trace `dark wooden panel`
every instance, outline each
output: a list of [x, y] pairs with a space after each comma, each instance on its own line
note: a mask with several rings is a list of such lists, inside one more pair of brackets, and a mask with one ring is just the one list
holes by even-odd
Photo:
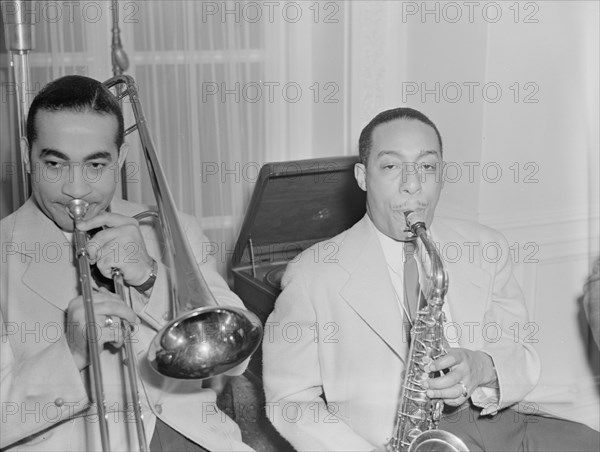
[[[337, 157], [328, 159], [316, 159], [265, 164], [261, 169], [232, 258], [234, 290], [243, 301], [248, 309], [257, 314], [264, 325], [273, 308], [280, 289], [267, 282], [266, 278], [270, 271], [284, 266], [300, 252], [315, 243], [332, 237], [356, 223], [365, 214], [365, 194], [358, 186], [354, 178], [354, 166], [358, 159], [354, 157]], [[260, 350], [252, 356], [248, 371], [258, 379], [262, 378], [262, 355]], [[251, 239], [253, 252], [249, 252]], [[250, 265], [253, 257], [254, 265]]]

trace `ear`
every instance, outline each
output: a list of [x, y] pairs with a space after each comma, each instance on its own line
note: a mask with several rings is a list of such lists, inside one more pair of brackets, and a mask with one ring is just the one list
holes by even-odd
[[119, 169], [121, 169], [125, 161], [130, 148], [129, 144], [126, 142], [124, 142], [119, 149], [118, 159], [118, 163]]
[[362, 190], [366, 192], [366, 168], [364, 164], [360, 163], [356, 163], [354, 167], [354, 175], [357, 182], [359, 186]]
[[20, 142], [20, 147], [21, 157], [25, 167], [27, 173], [31, 173], [30, 150], [28, 141], [26, 137], [21, 137]]

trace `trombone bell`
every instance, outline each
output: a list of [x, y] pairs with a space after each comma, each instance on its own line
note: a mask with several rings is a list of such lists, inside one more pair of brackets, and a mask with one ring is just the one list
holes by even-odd
[[161, 374], [175, 379], [203, 379], [213, 377], [223, 373], [238, 365], [248, 357], [259, 345], [262, 337], [259, 319], [253, 314], [241, 309], [230, 307], [225, 308], [210, 307], [195, 309], [169, 322], [153, 340], [148, 353], [149, 364]]

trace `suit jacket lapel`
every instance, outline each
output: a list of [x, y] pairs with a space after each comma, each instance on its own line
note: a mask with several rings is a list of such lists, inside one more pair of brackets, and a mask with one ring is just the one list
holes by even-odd
[[[456, 323], [462, 328], [474, 322], [480, 322], [484, 317], [490, 282], [490, 275], [478, 265], [471, 261], [466, 243], [473, 243], [473, 237], [464, 236], [447, 222], [442, 219], [436, 219], [432, 225], [431, 232], [441, 254], [449, 277], [449, 289], [445, 300], [452, 317], [452, 321]], [[458, 259], [447, 259], [443, 250], [450, 244], [452, 248], [460, 250], [461, 254]], [[481, 252], [481, 246], [475, 249], [474, 253]], [[453, 252], [447, 251], [448, 255], [455, 253]], [[465, 333], [463, 337], [469, 336]]]
[[405, 347], [402, 343], [404, 339], [403, 330], [403, 317], [389, 275], [381, 247], [373, 228], [366, 216], [349, 231], [339, 255], [340, 263], [349, 273], [349, 278], [347, 282], [342, 288], [340, 295], [356, 313], [387, 346], [404, 362]]
[[26, 202], [16, 219], [13, 239], [18, 245], [23, 259], [27, 259], [29, 263], [22, 277], [23, 284], [35, 292], [42, 298], [62, 310], [66, 309], [70, 300], [79, 294], [77, 272], [72, 271], [75, 264], [73, 247], [67, 238], [55, 224], [38, 209], [31, 199]]

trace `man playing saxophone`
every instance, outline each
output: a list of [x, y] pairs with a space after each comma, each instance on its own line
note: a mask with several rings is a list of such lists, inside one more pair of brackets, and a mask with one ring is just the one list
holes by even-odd
[[[141, 224], [131, 217], [145, 210], [144, 206], [118, 199], [114, 195], [128, 147], [124, 140], [123, 114], [115, 97], [98, 81], [82, 76], [68, 76], [53, 81], [40, 91], [30, 107], [26, 137], [22, 142], [22, 158], [31, 177], [32, 195], [22, 207], [1, 222], [2, 246], [1, 325], [1, 362], [2, 450], [100, 450], [101, 444], [96, 408], [90, 408], [92, 389], [88, 344], [99, 344], [105, 400], [110, 450], [140, 450], [131, 415], [131, 396], [124, 387], [121, 322], [126, 321], [134, 325], [131, 341], [136, 356], [140, 380], [138, 384], [144, 426], [150, 450], [252, 450], [242, 442], [238, 427], [215, 407], [216, 392], [197, 383], [166, 380], [153, 372], [146, 363], [145, 354], [158, 329], [169, 320], [169, 288], [164, 261], [164, 239], [154, 224]], [[94, 322], [89, 324], [85, 317], [72, 242], [74, 223], [66, 208], [73, 199], [81, 199], [90, 206], [76, 227], [90, 235], [86, 250], [97, 280], [93, 284]], [[215, 262], [201, 252], [206, 239], [194, 218], [181, 214], [181, 219], [195, 259], [216, 298], [224, 305], [244, 307], [217, 272]], [[130, 307], [103, 285], [110, 285], [114, 267], [121, 270]], [[241, 373], [243, 365], [230, 372]]]
[[[266, 412], [279, 432], [299, 451], [357, 451], [384, 450], [389, 443], [397, 413], [403, 370], [415, 364], [407, 361], [409, 342], [407, 331], [417, 309], [409, 303], [409, 268], [415, 266], [423, 288], [429, 262], [422, 249], [412, 255], [406, 212], [418, 212], [439, 248], [451, 243], [459, 249], [451, 259], [441, 256], [449, 276], [449, 288], [443, 308], [451, 333], [446, 336], [451, 345], [446, 354], [422, 365], [426, 372], [439, 372], [421, 383], [428, 398], [441, 399], [445, 406], [438, 428], [454, 433], [471, 450], [597, 450], [598, 433], [581, 424], [534, 415], [526, 417], [511, 408], [535, 386], [540, 372], [540, 361], [532, 345], [513, 329], [525, 329], [529, 318], [521, 290], [513, 276], [508, 245], [500, 233], [472, 222], [433, 218], [442, 188], [442, 140], [436, 125], [420, 112], [409, 108], [398, 108], [380, 113], [363, 129], [359, 142], [360, 163], [355, 166], [356, 183], [367, 193], [367, 214], [358, 223], [334, 238], [311, 247], [290, 263], [282, 281], [282, 292], [267, 323], [263, 345]], [[490, 242], [500, 246], [499, 259], [492, 262], [468, 249], [474, 242], [481, 247]]]

